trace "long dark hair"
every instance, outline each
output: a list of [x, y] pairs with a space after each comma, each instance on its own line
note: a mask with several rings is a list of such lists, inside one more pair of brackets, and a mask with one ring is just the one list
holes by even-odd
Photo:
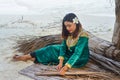
[[[66, 28], [64, 24], [65, 21], [73, 22], [73, 20], [75, 17], [79, 18], [73, 13], [68, 13], [68, 15], [67, 13], [63, 19], [62, 24], [62, 37], [63, 39], [67, 39], [67, 38], [70, 34]], [[82, 27], [81, 23], [80, 22], [79, 20], [77, 25], [76, 23], [76, 30], [74, 31], [72, 36], [74, 37], [72, 38], [76, 38], [79, 33], [79, 31]]]

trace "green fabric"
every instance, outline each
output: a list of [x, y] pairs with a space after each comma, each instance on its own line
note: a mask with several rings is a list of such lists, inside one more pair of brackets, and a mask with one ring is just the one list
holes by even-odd
[[66, 40], [63, 40], [60, 48], [60, 52], [59, 56], [63, 56], [63, 58], [66, 52], [67, 47], [66, 42]]
[[59, 58], [59, 56], [63, 56], [64, 58], [63, 66], [64, 65], [67, 63], [71, 65], [73, 67], [81, 67], [83, 66], [88, 62], [89, 58], [89, 53], [88, 42], [88, 38], [86, 37], [79, 37], [78, 41], [76, 45], [70, 47], [70, 51], [68, 48], [66, 44], [66, 40], [63, 40], [61, 44], [57, 44], [51, 45], [46, 46], [37, 50], [36, 51], [35, 49], [36, 57], [38, 61], [39, 62], [43, 64], [50, 64], [48, 63], [54, 64], [58, 64], [59, 62], [58, 56]]
[[[88, 46], [88, 38], [84, 37], [81, 37], [81, 39], [80, 37], [76, 46], [72, 56], [71, 56], [67, 62], [69, 64], [72, 66], [75, 65], [75, 66], [79, 66], [79, 67], [83, 66], [87, 63], [89, 56], [89, 52], [87, 44]], [[80, 64], [82, 65], [79, 65]]]

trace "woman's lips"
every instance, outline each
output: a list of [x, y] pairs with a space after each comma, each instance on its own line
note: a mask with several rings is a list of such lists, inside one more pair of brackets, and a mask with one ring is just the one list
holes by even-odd
[[69, 31], [71, 34], [72, 31], [73, 30]]
[[70, 33], [72, 30], [69, 30]]

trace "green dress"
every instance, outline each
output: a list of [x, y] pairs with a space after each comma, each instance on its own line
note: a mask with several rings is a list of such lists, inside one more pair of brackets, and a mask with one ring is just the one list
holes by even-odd
[[63, 65], [67, 65], [70, 68], [78, 68], [83, 66], [88, 62], [89, 58], [89, 52], [88, 41], [89, 37], [88, 39], [88, 34], [86, 32], [82, 31], [81, 31], [80, 35], [79, 35], [77, 40], [74, 41], [72, 38], [73, 42], [72, 44], [68, 44], [69, 40], [71, 40], [71, 36], [69, 36], [67, 40], [64, 39], [61, 44], [55, 44], [49, 45], [34, 51], [35, 53], [37, 62], [47, 65], [48, 64], [57, 64], [59, 63], [59, 59], [63, 59], [64, 61], [63, 60]]

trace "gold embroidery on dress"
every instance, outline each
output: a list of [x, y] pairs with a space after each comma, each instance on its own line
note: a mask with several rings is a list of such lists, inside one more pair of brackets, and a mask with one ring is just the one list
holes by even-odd
[[78, 41], [79, 37], [83, 31], [83, 30], [82, 28], [79, 32], [78, 36], [76, 37], [78, 38], [73, 39], [72, 36], [68, 36], [67, 40], [67, 44], [69, 51], [70, 49], [70, 47], [75, 45]]

